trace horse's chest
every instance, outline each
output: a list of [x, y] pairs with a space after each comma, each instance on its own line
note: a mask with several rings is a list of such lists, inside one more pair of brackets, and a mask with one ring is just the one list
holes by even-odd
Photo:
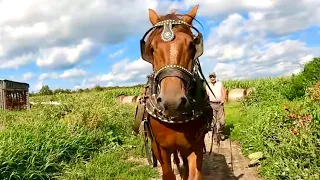
[[161, 147], [170, 149], [172, 148], [177, 149], [175, 148], [182, 149], [187, 149], [191, 147], [193, 143], [194, 143], [198, 140], [195, 139], [196, 135], [204, 124], [199, 121], [194, 122], [190, 124], [191, 123], [185, 124], [178, 124], [174, 125], [170, 124], [165, 124], [162, 122], [155, 120], [151, 118], [150, 124], [151, 126], [153, 136], [154, 135], [155, 139], [157, 142]]
[[175, 132], [167, 133], [163, 133], [159, 132], [161, 133], [156, 133], [154, 134], [156, 138], [157, 142], [160, 146], [164, 148], [181, 147], [187, 148], [190, 146], [191, 142], [186, 138], [184, 134]]

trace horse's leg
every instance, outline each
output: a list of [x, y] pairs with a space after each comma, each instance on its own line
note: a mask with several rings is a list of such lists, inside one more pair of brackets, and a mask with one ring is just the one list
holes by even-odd
[[188, 156], [189, 174], [188, 180], [201, 180], [202, 178], [202, 167], [203, 155], [203, 151], [202, 146], [197, 146], [192, 153]]
[[188, 161], [187, 157], [183, 156], [182, 155], [183, 165], [183, 180], [187, 180], [188, 179], [189, 171]]
[[176, 166], [177, 170], [181, 176], [180, 165], [180, 160], [178, 156], [178, 151], [174, 151], [173, 154], [173, 159], [174, 163]]
[[161, 147], [157, 145], [155, 141], [153, 141], [152, 145], [154, 152], [154, 153], [156, 157], [159, 161], [161, 165], [162, 171], [162, 179], [165, 180], [176, 180], [175, 176], [172, 170], [171, 163], [171, 153], [167, 152], [166, 150]]

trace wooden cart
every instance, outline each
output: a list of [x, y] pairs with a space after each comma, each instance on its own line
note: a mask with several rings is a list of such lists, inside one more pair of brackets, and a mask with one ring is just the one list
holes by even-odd
[[30, 108], [29, 103], [29, 84], [25, 83], [12, 81], [8, 80], [0, 80], [0, 110], [17, 110], [28, 109]]

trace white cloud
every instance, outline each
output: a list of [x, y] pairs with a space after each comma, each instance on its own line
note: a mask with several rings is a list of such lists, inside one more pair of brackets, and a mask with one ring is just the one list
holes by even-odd
[[52, 73], [44, 73], [40, 75], [39, 74], [38, 80], [41, 81], [45, 80], [46, 79], [50, 79], [48, 78], [52, 79], [56, 79], [59, 78], [59, 74], [54, 72], [50, 72]]
[[147, 79], [146, 78], [147, 75], [152, 72], [152, 68], [151, 64], [146, 62], [140, 58], [137, 60], [129, 61], [129, 59], [125, 59], [112, 65], [110, 72], [105, 74], [96, 75], [92, 73], [88, 73], [84, 70], [75, 68], [63, 71], [63, 73], [51, 72], [41, 74], [38, 78], [38, 86], [43, 84], [44, 80], [49, 79], [59, 79], [70, 80], [74, 79], [85, 78], [81, 82], [76, 84], [72, 89], [87, 88], [92, 88], [97, 85], [104, 86], [114, 86], [133, 85], [143, 83], [145, 83]]
[[[297, 63], [290, 61], [271, 62], [268, 66], [256, 64], [244, 61], [238, 61], [234, 62], [231, 62], [227, 63], [221, 62], [217, 63], [215, 67], [211, 70], [217, 72], [217, 75], [218, 79], [222, 80], [227, 79], [240, 79], [247, 78], [266, 77], [283, 76], [290, 75], [293, 73], [297, 73], [301, 71], [302, 65], [299, 63]], [[300, 61], [307, 57], [299, 57], [301, 58], [296, 58], [296, 61]], [[308, 56], [308, 60], [311, 60], [312, 56]]]
[[134, 85], [140, 83], [145, 83], [147, 79], [146, 78], [147, 75], [152, 72], [152, 67], [151, 65], [140, 58], [131, 62], [127, 59], [124, 60], [114, 64], [111, 69], [112, 69], [111, 72], [93, 77], [85, 81], [80, 85], [78, 85], [74, 88], [79, 88], [92, 87], [96, 85], [110, 86], [123, 85]]
[[246, 11], [255, 10], [264, 10], [273, 7], [274, 3], [272, 0], [260, 0], [259, 2], [252, 0], [204, 0], [200, 2], [196, 0], [185, 0], [185, 4], [189, 8], [195, 4], [199, 4], [199, 12], [198, 14], [202, 16], [206, 16], [212, 18], [222, 18], [228, 15], [228, 14], [246, 12]]
[[258, 33], [250, 30], [246, 24], [247, 20], [238, 14], [231, 14], [216, 27], [212, 28], [209, 37], [204, 44], [207, 44], [201, 61], [204, 68], [205, 73], [212, 71], [216, 71], [219, 78], [221, 79], [240, 78], [289, 75], [294, 72], [298, 72], [304, 63], [312, 59], [314, 55], [314, 51], [312, 48], [308, 48], [304, 42], [297, 40], [286, 40], [276, 39], [276, 43], [273, 39], [270, 39], [262, 33]]
[[292, 0], [262, 0], [258, 1], [254, 0], [204, 0], [200, 2], [193, 0], [185, 0], [184, 4], [189, 8], [195, 4], [199, 4], [199, 11], [198, 15], [205, 16], [214, 21], [219, 19], [223, 19], [231, 14], [248, 14], [248, 21], [246, 21], [246, 27], [252, 31], [262, 31], [266, 33], [271, 33], [275, 35], [285, 35], [292, 32], [296, 32], [312, 26], [320, 26], [320, 1], [316, 0], [298, 0], [293, 3]]
[[71, 69], [64, 71], [64, 73], [59, 77], [64, 78], [81, 78], [85, 76], [87, 74], [86, 71], [82, 70], [83, 69], [79, 69], [73, 68], [75, 69]]
[[[55, 72], [51, 72], [43, 73], [38, 76], [37, 81], [34, 87], [30, 87], [35, 91], [37, 91], [41, 89], [41, 88], [44, 84], [45, 80], [50, 79], [59, 79], [59, 81], [62, 81], [67, 80], [71, 83], [75, 82], [75, 80], [78, 80], [85, 77], [89, 75], [87, 72], [81, 69], [76, 68], [72, 68], [64, 71], [61, 73]], [[50, 85], [51, 89], [63, 88], [65, 87], [61, 87], [55, 86], [54, 85], [55, 84]], [[85, 83], [86, 81], [87, 80], [82, 81]], [[52, 88], [53, 86], [55, 87], [53, 88]], [[86, 83], [85, 85], [87, 85]]]
[[74, 90], [80, 89], [84, 89], [89, 88], [90, 89], [96, 86], [97, 85], [93, 83], [89, 83], [88, 84], [87, 79], [84, 79], [81, 84], [79, 84], [73, 87]]
[[39, 75], [38, 80], [41, 81], [45, 80], [46, 79], [73, 79], [82, 78], [86, 76], [87, 74], [87, 72], [81, 69], [73, 68], [71, 69], [66, 70], [61, 74], [60, 74], [56, 72], [42, 73], [44, 74]]
[[86, 58], [89, 58], [95, 52], [94, 44], [88, 39], [83, 39], [80, 44], [77, 45], [72, 47], [56, 47], [48, 49], [42, 50], [40, 50], [40, 56], [37, 60], [37, 65], [42, 68], [47, 68], [56, 69], [72, 67], [82, 61], [87, 60]]
[[[150, 25], [148, 15], [148, 8], [153, 8], [162, 13], [166, 11], [168, 6], [173, 3], [169, 0], [161, 1], [161, 3], [156, 0], [124, 0], [120, 1], [108, 0], [94, 0], [90, 1], [84, 0], [66, 0], [62, 1], [34, 0], [23, 1], [17, 0], [1, 0], [0, 5], [0, 68], [17, 68], [32, 62], [36, 60], [37, 65], [41, 68], [61, 68], [65, 69], [74, 66], [82, 61], [84, 50], [88, 59], [101, 48], [108, 45], [122, 42], [132, 35], [141, 35]], [[33, 57], [32, 59], [24, 60], [30, 53]]]
[[124, 49], [121, 49], [111, 54], [109, 54], [109, 56], [110, 58], [114, 58], [120, 56], [124, 53]]
[[238, 59], [243, 57], [245, 52], [248, 53], [259, 47], [252, 46], [256, 43], [261, 42], [263, 43], [263, 37], [256, 35], [250, 34], [246, 36], [247, 31], [244, 24], [245, 20], [241, 15], [237, 14], [232, 14], [221, 22], [218, 26], [211, 29], [208, 39], [205, 41], [206, 47], [204, 51], [204, 58], [214, 59], [219, 61], [228, 61]]
[[31, 72], [29, 72], [24, 74], [23, 75], [23, 80], [26, 81], [27, 81], [33, 78], [34, 76], [35, 75]]
[[35, 86], [34, 89], [35, 91], [39, 91], [43, 86], [43, 84], [44, 86], [43, 81], [38, 81]]
[[3, 59], [2, 60], [0, 55], [0, 69], [16, 69], [21, 66], [25, 65], [33, 61], [34, 55], [30, 53], [27, 53], [13, 58]]

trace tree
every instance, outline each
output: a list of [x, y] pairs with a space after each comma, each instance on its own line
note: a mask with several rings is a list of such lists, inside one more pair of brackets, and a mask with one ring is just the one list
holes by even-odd
[[93, 88], [93, 91], [102, 91], [103, 89], [101, 86], [97, 85]]
[[39, 92], [40, 95], [52, 95], [53, 94], [52, 89], [51, 91], [48, 85], [44, 85], [44, 87], [43, 85]]

